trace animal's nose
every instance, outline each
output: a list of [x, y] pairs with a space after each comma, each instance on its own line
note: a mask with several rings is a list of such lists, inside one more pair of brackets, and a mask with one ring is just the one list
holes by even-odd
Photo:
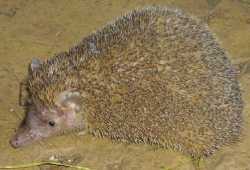
[[17, 136], [15, 135], [10, 141], [10, 145], [15, 148], [18, 148], [20, 145], [19, 141]]

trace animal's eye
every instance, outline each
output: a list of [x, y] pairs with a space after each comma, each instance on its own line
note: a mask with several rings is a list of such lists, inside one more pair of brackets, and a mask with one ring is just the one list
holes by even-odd
[[50, 121], [48, 122], [51, 127], [55, 126], [55, 122], [54, 121]]

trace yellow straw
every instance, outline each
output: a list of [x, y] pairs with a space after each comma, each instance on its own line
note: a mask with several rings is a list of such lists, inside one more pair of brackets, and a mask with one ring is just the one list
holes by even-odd
[[69, 167], [82, 170], [91, 170], [88, 168], [80, 166], [76, 166], [68, 164], [61, 163], [55, 162], [51, 162], [47, 161], [49, 162], [36, 162], [22, 165], [6, 166], [1, 167], [0, 165], [0, 169], [14, 169], [25, 168], [37, 166], [44, 165], [56, 165], [60, 166]]

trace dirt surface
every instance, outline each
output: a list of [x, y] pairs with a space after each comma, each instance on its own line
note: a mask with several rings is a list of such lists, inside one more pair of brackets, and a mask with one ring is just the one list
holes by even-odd
[[[132, 9], [152, 4], [157, 5], [168, 5], [180, 8], [204, 21], [216, 35], [220, 41], [221, 45], [228, 51], [230, 59], [240, 70], [239, 80], [241, 84], [244, 103], [244, 131], [241, 141], [236, 145], [224, 147], [212, 156], [200, 162], [200, 168], [207, 170], [250, 170], [250, 65], [250, 0], [198, 0], [141, 0], [95, 0], [91, 1], [83, 0], [14, 0], [0, 0], [0, 121], [0, 166], [24, 164], [37, 161], [55, 159], [61, 162], [84, 166], [94, 170], [190, 170], [194, 169], [191, 159], [179, 153], [168, 150], [159, 149], [146, 145], [142, 145], [115, 143], [107, 139], [100, 139], [87, 135], [71, 134], [63, 136], [51, 138], [20, 149], [13, 149], [9, 144], [9, 139], [14, 133], [14, 131], [24, 116], [24, 109], [18, 105], [19, 82], [24, 78], [27, 73], [27, 66], [33, 57], [38, 57], [42, 59], [46, 59], [56, 53], [66, 50], [78, 42], [84, 37], [113, 19]], [[29, 169], [39, 169], [43, 170], [60, 169], [67, 169], [63, 167], [45, 166], [26, 168]]]

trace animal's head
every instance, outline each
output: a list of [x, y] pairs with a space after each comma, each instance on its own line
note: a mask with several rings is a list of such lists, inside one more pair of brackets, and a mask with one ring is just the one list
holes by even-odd
[[[60, 91], [54, 96], [54, 100], [53, 104], [34, 100], [37, 99], [31, 96], [36, 94], [31, 94], [28, 99], [27, 110], [26, 116], [18, 129], [16, 133], [13, 137], [10, 142], [13, 147], [17, 148], [28, 144], [34, 141], [40, 140], [40, 139], [49, 137], [49, 136], [61, 134], [73, 130], [85, 128], [84, 119], [80, 113], [81, 105], [81, 96], [79, 92], [70, 88], [69, 90], [64, 90]], [[39, 69], [39, 65], [40, 63], [35, 60], [31, 64], [30, 71], [36, 71], [33, 69]]]

